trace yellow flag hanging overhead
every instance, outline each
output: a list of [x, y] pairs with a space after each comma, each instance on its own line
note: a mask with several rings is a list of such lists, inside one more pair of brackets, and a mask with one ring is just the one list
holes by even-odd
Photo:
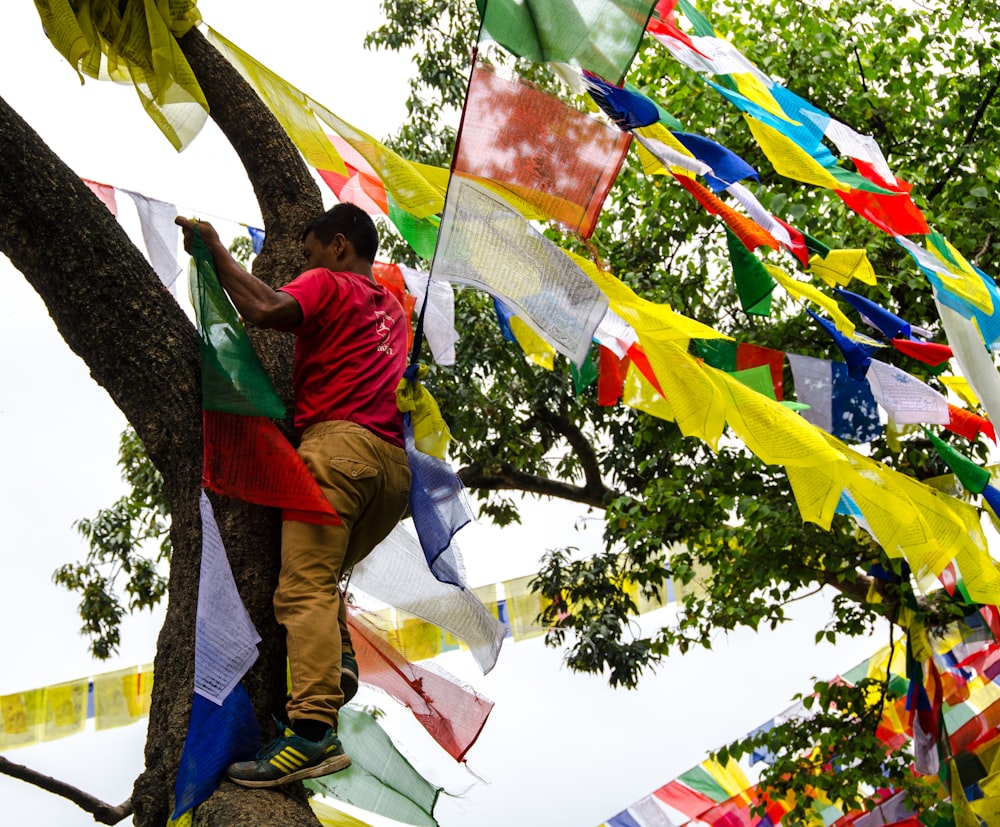
[[862, 249], [840, 249], [829, 251], [825, 257], [815, 255], [810, 258], [809, 269], [831, 286], [847, 286], [854, 278], [870, 285], [876, 285], [876, 278], [874, 269], [869, 260], [866, 251]]
[[314, 99], [302, 92], [213, 30], [209, 28], [208, 39], [240, 72], [280, 122], [308, 163], [316, 168], [343, 174], [347, 172], [343, 160], [327, 137], [321, 121], [343, 138], [368, 162], [398, 206], [419, 219], [439, 213], [443, 209], [448, 174], [445, 170], [411, 162], [401, 157], [366, 133], [352, 126]]
[[202, 21], [194, 0], [147, 0], [122, 4], [114, 0], [96, 0], [74, 4], [67, 0], [35, 0], [35, 5], [45, 30], [54, 47], [69, 61], [83, 81], [83, 76], [133, 83], [147, 113], [176, 148], [183, 149], [200, 130], [207, 116], [208, 105], [193, 73], [176, 40]]

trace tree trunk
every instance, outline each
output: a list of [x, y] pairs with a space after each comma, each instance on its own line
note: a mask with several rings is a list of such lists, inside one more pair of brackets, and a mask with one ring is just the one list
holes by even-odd
[[[163, 477], [173, 519], [168, 608], [157, 646], [153, 696], [146, 747], [146, 768], [134, 789], [135, 823], [141, 827], [162, 827], [170, 817], [176, 771], [186, 735], [193, 693], [194, 637], [201, 541], [199, 506], [202, 458], [199, 350], [195, 330], [108, 210], [21, 118], [0, 98], [0, 247], [43, 299], [61, 335], [133, 425]], [[258, 195], [268, 239], [254, 272], [274, 286], [298, 273], [300, 234], [307, 221], [322, 209], [319, 190], [288, 137], [242, 79], [195, 29], [180, 41], [212, 108], [212, 115], [239, 154]], [[284, 639], [274, 619], [271, 598], [279, 569], [279, 512], [218, 497], [213, 505], [239, 591], [263, 639], [259, 660], [245, 682], [267, 734], [271, 712], [280, 709], [286, 692]], [[316, 824], [300, 786], [284, 792], [246, 790], [227, 784], [199, 809], [197, 822], [215, 825]], [[290, 402], [291, 336], [254, 331], [255, 345], [283, 397]]]

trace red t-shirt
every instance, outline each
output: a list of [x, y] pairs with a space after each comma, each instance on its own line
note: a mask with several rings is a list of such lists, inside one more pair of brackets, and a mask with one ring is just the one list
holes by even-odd
[[335, 420], [348, 420], [364, 426], [382, 438], [398, 446], [403, 447], [401, 415], [397, 408], [395, 391], [406, 365], [408, 340], [405, 315], [397, 299], [383, 287], [358, 274], [317, 268], [305, 272], [280, 289], [293, 296], [301, 307], [303, 323], [291, 331], [296, 337], [293, 382], [295, 398], [295, 425], [300, 431], [316, 423]]

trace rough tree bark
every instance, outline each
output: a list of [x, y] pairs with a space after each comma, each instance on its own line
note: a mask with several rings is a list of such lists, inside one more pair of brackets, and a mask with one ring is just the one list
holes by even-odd
[[[135, 823], [141, 827], [162, 827], [170, 817], [176, 770], [184, 742], [193, 692], [194, 629], [201, 539], [199, 508], [202, 454], [199, 355], [196, 333], [185, 315], [107, 209], [6, 103], [0, 98], [0, 247], [40, 295], [63, 338], [133, 425], [163, 477], [172, 512], [173, 555], [166, 620], [158, 638], [153, 696], [146, 746], [146, 768], [134, 788]], [[259, 199], [268, 241], [255, 266], [256, 273], [274, 286], [297, 274], [300, 230], [322, 207], [319, 190], [288, 137], [234, 69], [194, 29], [180, 41], [208, 99], [215, 120], [239, 154]], [[270, 713], [280, 708], [284, 697], [284, 644], [270, 604], [278, 566], [279, 513], [220, 498], [215, 504], [216, 515], [240, 592], [263, 638], [260, 658], [245, 682], [266, 733], [270, 731]], [[300, 785], [286, 792], [250, 791], [225, 784], [197, 813], [196, 823], [218, 825], [316, 825]], [[257, 351], [285, 399], [290, 400], [291, 337], [256, 334]]]

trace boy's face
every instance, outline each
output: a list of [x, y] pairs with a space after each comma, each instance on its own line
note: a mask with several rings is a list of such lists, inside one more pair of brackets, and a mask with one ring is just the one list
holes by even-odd
[[336, 234], [330, 243], [325, 245], [320, 242], [313, 233], [308, 233], [303, 241], [303, 254], [307, 269], [324, 268], [334, 271], [344, 270], [343, 264], [347, 259], [350, 245], [342, 234]]

